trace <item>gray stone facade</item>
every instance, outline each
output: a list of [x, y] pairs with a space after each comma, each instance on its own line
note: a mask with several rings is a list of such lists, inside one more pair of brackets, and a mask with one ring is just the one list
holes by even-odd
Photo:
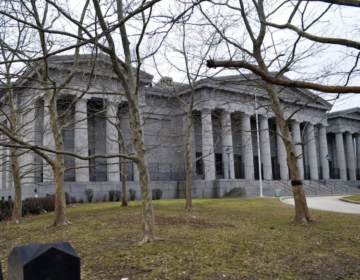
[[[195, 84], [194, 92], [186, 85], [173, 82], [171, 78], [165, 76], [158, 84], [153, 84], [151, 75], [141, 71], [138, 97], [142, 115], [144, 132], [151, 183], [151, 187], [163, 189], [163, 198], [185, 198], [184, 137], [187, 105], [193, 93], [194, 99], [190, 132], [191, 156], [193, 163], [193, 197], [203, 198], [222, 197], [234, 187], [257, 188], [259, 175], [259, 149], [261, 154], [262, 178], [267, 181], [267, 185], [276, 187], [273, 181], [290, 179], [286, 159], [286, 153], [267, 94], [261, 87], [261, 80], [253, 75], [242, 75], [203, 79]], [[58, 110], [65, 115], [60, 121], [63, 126], [62, 134], [66, 149], [82, 155], [132, 153], [132, 138], [127, 101], [121, 96], [122, 86], [110, 70], [108, 58], [101, 56], [96, 61], [95, 75], [89, 77], [93, 61], [91, 56], [82, 56], [80, 64], [80, 70], [71, 83], [58, 99]], [[359, 179], [360, 153], [360, 113], [359, 108], [326, 115], [331, 105], [308, 90], [278, 88], [279, 94], [294, 140], [303, 144], [296, 146], [302, 177], [306, 180], [321, 180], [337, 179], [355, 181]], [[84, 199], [85, 190], [91, 188], [100, 200], [111, 190], [121, 190], [120, 172], [122, 163], [127, 165], [127, 188], [135, 188], [140, 199], [139, 178], [136, 165], [131, 162], [121, 162], [120, 158], [99, 158], [88, 161], [66, 156], [66, 191], [78, 199]], [[29, 109], [20, 116], [25, 141], [39, 145], [52, 146], [51, 132], [44, 94], [34, 83], [29, 88], [18, 92], [18, 104]], [[44, 160], [32, 152], [26, 152], [20, 158], [23, 175], [23, 198], [32, 196], [36, 193], [41, 196], [54, 193], [52, 171]], [[0, 196], [6, 198], [13, 196], [12, 179], [8, 161], [8, 150], [4, 148], [1, 152]], [[54, 80], [70, 69], [71, 56], [53, 57], [50, 69]], [[86, 89], [86, 94], [71, 108], [67, 106]], [[260, 128], [258, 148], [256, 120]], [[115, 124], [122, 130], [120, 136]], [[35, 73], [28, 72], [29, 77]]]

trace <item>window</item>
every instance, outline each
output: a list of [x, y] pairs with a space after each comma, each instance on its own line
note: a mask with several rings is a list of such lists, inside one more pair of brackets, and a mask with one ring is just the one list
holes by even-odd
[[[200, 159], [196, 161], [196, 174], [199, 175], [204, 175], [203, 168], [203, 159]], [[202, 157], [202, 153], [196, 153], [196, 158]]]
[[223, 178], [224, 174], [223, 165], [222, 155], [221, 153], [217, 153], [216, 155], [215, 153], [215, 161], [216, 175], [221, 175]]

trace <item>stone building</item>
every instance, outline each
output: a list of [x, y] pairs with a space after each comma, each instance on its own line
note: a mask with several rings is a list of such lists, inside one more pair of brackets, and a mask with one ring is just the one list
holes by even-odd
[[[138, 97], [142, 115], [145, 140], [152, 188], [162, 188], [165, 198], [184, 197], [185, 168], [184, 163], [184, 135], [186, 127], [186, 114], [192, 93], [194, 97], [190, 134], [194, 197], [221, 197], [236, 187], [245, 187], [248, 196], [258, 194], [260, 169], [267, 191], [264, 195], [272, 195], [277, 181], [287, 183], [290, 178], [286, 160], [286, 152], [266, 93], [261, 86], [262, 82], [255, 75], [239, 75], [204, 79], [196, 83], [194, 90], [186, 85], [173, 82], [171, 77], [163, 77], [156, 85], [152, 81], [153, 76], [141, 71]], [[95, 60], [89, 54], [80, 57], [79, 70], [69, 85], [61, 91], [57, 100], [63, 137], [66, 150], [82, 155], [132, 153], [132, 138], [127, 101], [121, 94], [123, 88], [113, 73], [107, 57], [101, 56]], [[296, 146], [303, 180], [318, 180], [341, 179], [341, 184], [355, 184], [359, 176], [359, 108], [328, 114], [331, 104], [307, 90], [284, 88], [278, 90], [294, 140], [303, 144]], [[126, 164], [127, 187], [139, 190], [139, 177], [136, 166], [131, 162], [121, 162], [120, 158], [98, 158], [87, 161], [66, 155], [66, 190], [79, 199], [84, 197], [85, 190], [91, 188], [101, 200], [111, 189], [121, 189], [120, 173], [122, 164]], [[19, 110], [19, 123], [24, 140], [32, 144], [52, 147], [53, 143], [46, 103], [46, 96], [36, 82], [36, 72], [28, 71], [25, 78], [18, 79], [14, 86]], [[23, 196], [44, 195], [54, 193], [52, 171], [42, 158], [31, 151], [21, 154], [20, 162], [23, 176]], [[0, 196], [7, 198], [13, 195], [12, 180], [7, 149], [1, 149]], [[53, 81], [60, 81], [71, 69], [73, 58], [69, 56], [57, 56], [50, 59], [50, 75]], [[3, 112], [6, 112], [6, 91], [3, 91]], [[2, 122], [6, 125], [6, 119], [3, 115]]]
[[351, 181], [360, 180], [360, 174], [359, 170], [360, 166], [360, 107], [349, 109], [331, 113], [327, 115], [329, 125], [327, 128], [327, 137], [329, 145], [329, 151], [330, 177], [333, 179], [339, 179], [345, 181]]

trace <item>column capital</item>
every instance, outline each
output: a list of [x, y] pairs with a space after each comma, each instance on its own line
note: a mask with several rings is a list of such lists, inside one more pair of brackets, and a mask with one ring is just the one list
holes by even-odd
[[292, 118], [291, 123], [292, 125], [296, 124], [295, 125], [297, 124], [299, 125], [303, 122], [298, 120], [293, 119]]
[[262, 115], [260, 118], [260, 121], [266, 121], [264, 120], [268, 121], [270, 118], [270, 117], [266, 115]]
[[82, 104], [87, 103], [89, 99], [85, 98], [81, 98], [77, 100], [75, 104], [79, 104], [77, 103]]
[[198, 110], [202, 113], [201, 114], [205, 113], [204, 114], [208, 113], [207, 114], [211, 113], [212, 109], [207, 107], [203, 107], [205, 108], [201, 108]]
[[254, 115], [253, 113], [245, 112], [241, 112], [241, 115], [245, 116], [249, 116], [250, 117]]
[[309, 121], [308, 121], [306, 125], [308, 127], [313, 127], [317, 124]]
[[106, 102], [107, 107], [108, 105], [113, 106], [114, 106], [118, 107], [121, 102], [113, 100], [111, 100], [107, 99]]
[[242, 121], [243, 119], [247, 120], [251, 120], [250, 119], [252, 116], [253, 115], [248, 113], [242, 112], [241, 117]]
[[221, 113], [221, 114], [225, 114], [228, 113], [229, 114], [234, 113], [234, 110], [232, 109], [228, 109], [222, 108]]
[[329, 124], [318, 123], [319, 126], [325, 127], [325, 128], [329, 126]]

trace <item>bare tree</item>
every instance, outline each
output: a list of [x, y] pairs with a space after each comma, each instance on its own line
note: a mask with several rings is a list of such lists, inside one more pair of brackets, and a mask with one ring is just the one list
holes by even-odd
[[[333, 55], [329, 57], [329, 61], [322, 61], [315, 74], [298, 79], [283, 78], [282, 74], [290, 72], [296, 67], [295, 58], [299, 51], [299, 48], [294, 48], [293, 59], [288, 60], [286, 64], [277, 75], [267, 73], [256, 65], [244, 60], [221, 61], [208, 61], [212, 67], [222, 66], [229, 67], [241, 68], [249, 70], [260, 77], [265, 81], [272, 84], [288, 87], [304, 88], [327, 93], [335, 93], [338, 98], [340, 94], [347, 93], [360, 93], [360, 87], [356, 85], [351, 84], [352, 79], [356, 84], [356, 79], [359, 75], [360, 43], [352, 38], [357, 38], [359, 34], [358, 29], [354, 28], [359, 15], [354, 8], [360, 6], [356, 1], [313, 1], [309, 2], [300, 1], [292, 5], [285, 10], [286, 17], [284, 23], [278, 23], [277, 19], [270, 16], [280, 11], [286, 6], [285, 2], [278, 3], [276, 7], [266, 17], [265, 15], [258, 20], [268, 28], [269, 32], [285, 35], [289, 31], [298, 36], [298, 41], [311, 42], [328, 47], [330, 53], [335, 51], [338, 55], [336, 60]], [[329, 25], [327, 20], [331, 17], [336, 24]], [[342, 16], [347, 12], [354, 12], [354, 15]], [[352, 6], [351, 10], [343, 6]], [[321, 2], [329, 3], [328, 5], [324, 4], [320, 5]], [[332, 78], [329, 82], [325, 78]], [[317, 13], [312, 12], [316, 9]], [[333, 36], [326, 34], [334, 34]]]
[[[120, 0], [116, 1], [115, 6], [109, 6], [115, 10], [117, 30], [120, 34], [122, 45], [123, 61], [117, 54], [117, 48], [112, 34], [106, 20], [107, 16], [105, 7], [98, 0], [92, 0], [101, 31], [105, 33], [106, 42], [108, 46], [102, 45], [102, 50], [110, 56], [114, 73], [116, 74], [122, 85], [124, 90], [124, 94], [128, 102], [130, 115], [130, 119], [134, 140], [133, 144], [136, 155], [128, 157], [137, 164], [139, 172], [142, 201], [142, 209], [143, 237], [139, 244], [159, 240], [155, 232], [155, 221], [151, 193], [148, 169], [141, 117], [141, 110], [139, 107], [138, 97], [140, 73], [141, 59], [139, 48], [152, 15], [152, 7], [157, 1], [152, 1], [148, 3], [144, 3], [135, 8], [133, 14], [137, 13], [141, 14], [142, 22], [139, 39], [136, 44], [135, 53], [135, 58], [137, 62], [137, 67], [135, 71], [132, 65], [133, 61], [133, 57], [127, 32], [125, 21], [124, 9], [125, 3]], [[146, 15], [144, 12], [148, 10]]]
[[[185, 128], [182, 132], [184, 139], [184, 155], [186, 175], [185, 192], [186, 199], [185, 210], [192, 211], [192, 198], [191, 191], [192, 187], [193, 169], [194, 164], [198, 161], [202, 161], [205, 157], [213, 156], [213, 151], [209, 151], [209, 154], [205, 154], [200, 157], [194, 158], [190, 155], [194, 153], [195, 148], [191, 142], [191, 130], [194, 125], [194, 120], [193, 112], [197, 106], [206, 101], [203, 99], [196, 98], [195, 94], [197, 81], [206, 76], [206, 69], [203, 67], [207, 56], [213, 47], [215, 35], [208, 41], [204, 41], [200, 37], [200, 31], [192, 27], [191, 13], [188, 13], [178, 20], [174, 33], [177, 34], [176, 38], [171, 38], [168, 43], [164, 56], [171, 67], [176, 70], [184, 73], [186, 82], [184, 85], [175, 87], [171, 83], [165, 83], [161, 86], [167, 87], [169, 93], [173, 100], [173, 105], [185, 113], [186, 116], [183, 120]], [[172, 61], [175, 53], [180, 56], [176, 64]], [[183, 13], [188, 9], [185, 4]], [[170, 49], [171, 55], [166, 55]], [[183, 61], [180, 66], [179, 61]]]
[[[75, 54], [73, 67], [69, 73], [62, 79], [58, 76], [53, 78], [49, 65], [49, 55], [54, 43], [53, 42], [54, 38], [45, 29], [51, 28], [58, 15], [55, 14], [49, 3], [45, 3], [45, 6], [34, 1], [28, 2], [14, 1], [10, 10], [2, 9], [1, 13], [3, 17], [8, 19], [9, 25], [22, 25], [33, 32], [19, 34], [19, 42], [23, 43], [29, 35], [37, 37], [39, 44], [34, 41], [28, 48], [20, 49], [10, 49], [16, 58], [13, 62], [21, 63], [26, 66], [26, 70], [21, 78], [15, 86], [17, 90], [27, 87], [34, 93], [39, 92], [44, 92], [46, 99], [45, 109], [48, 120], [45, 124], [45, 133], [47, 134], [46, 149], [52, 153], [47, 153], [37, 147], [34, 147], [33, 139], [22, 139], [12, 131], [4, 127], [0, 130], [9, 138], [11, 142], [9, 146], [13, 149], [20, 147], [34, 150], [38, 154], [47, 161], [53, 172], [55, 183], [55, 206], [54, 225], [64, 225], [69, 223], [66, 216], [66, 208], [64, 184], [64, 155], [60, 152], [65, 150], [63, 142], [59, 120], [62, 117], [58, 115], [57, 108], [57, 100], [62, 89], [68, 85], [76, 72], [79, 52], [79, 47], [75, 48]], [[85, 6], [80, 22], [84, 20], [84, 11], [86, 11], [87, 3]], [[40, 51], [32, 52], [32, 47], [40, 49]], [[81, 38], [81, 31], [79, 28], [77, 37]], [[53, 151], [61, 151], [53, 157]], [[13, 159], [13, 165], [16, 169], [16, 161]], [[15, 14], [11, 11], [19, 11]], [[18, 94], [17, 99], [21, 96]]]
[[[284, 62], [276, 74], [280, 75], [291, 65], [301, 59], [301, 55], [293, 56], [301, 38], [295, 38], [291, 47], [281, 49], [281, 45], [265, 39], [266, 35], [271, 36], [265, 23], [267, 16], [264, 5], [264, 1], [259, 1], [250, 3], [243, 1], [239, 1], [239, 6], [233, 6], [228, 3], [223, 4], [222, 7], [227, 7], [230, 11], [229, 20], [233, 19], [231, 16], [237, 15], [241, 17], [244, 28], [243, 34], [245, 38], [239, 39], [236, 35], [227, 36], [226, 31], [226, 22], [221, 26], [218, 19], [216, 23], [206, 12], [202, 10], [202, 14], [214, 29], [221, 35], [224, 42], [231, 48], [241, 51], [241, 55], [247, 60], [256, 65], [257, 70], [258, 69], [270, 77], [270, 70], [273, 63], [277, 62], [279, 58], [285, 56]], [[281, 103], [276, 87], [269, 83], [264, 83], [263, 86], [265, 88], [272, 105], [272, 109], [275, 114], [277, 123], [279, 126], [279, 133], [285, 145], [287, 157], [287, 163], [290, 169], [291, 179], [295, 202], [295, 214], [294, 221], [304, 223], [312, 220], [307, 205], [297, 157], [299, 156], [295, 148], [295, 142], [292, 137], [287, 122], [289, 118], [285, 118], [284, 108]], [[221, 63], [217, 61], [209, 60], [208, 67], [216, 67]], [[226, 68], [226, 61], [221, 65]], [[274, 53], [269, 52], [271, 49], [275, 49]], [[277, 52], [277, 46], [281, 52]], [[244, 41], [239, 43], [240, 39]], [[303, 57], [307, 55], [302, 53]]]

